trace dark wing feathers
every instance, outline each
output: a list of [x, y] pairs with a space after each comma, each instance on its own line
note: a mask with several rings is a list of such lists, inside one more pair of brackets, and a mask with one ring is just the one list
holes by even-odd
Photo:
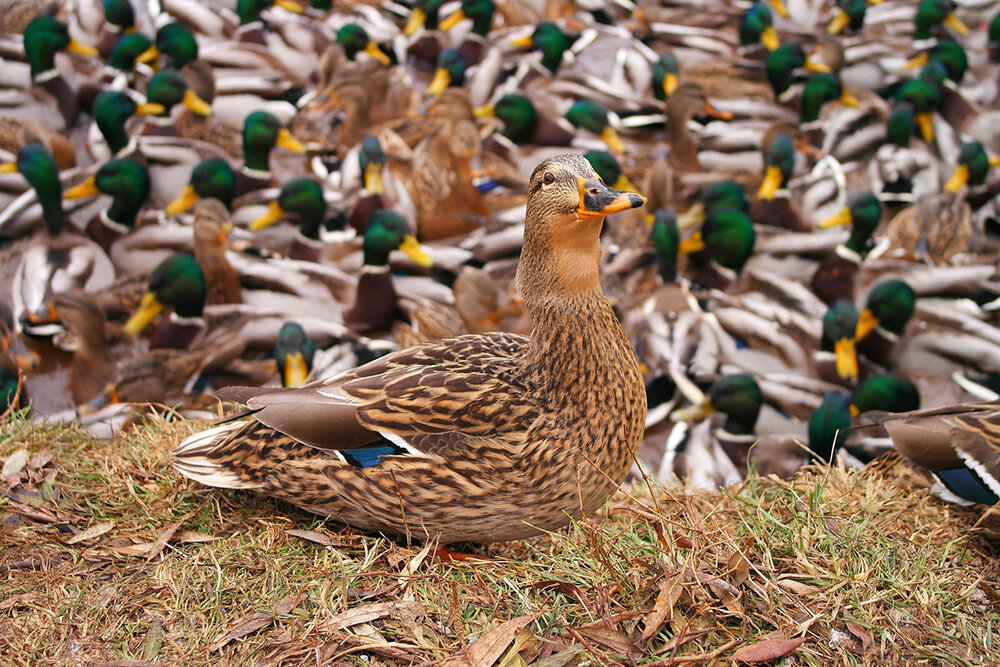
[[357, 465], [376, 465], [383, 456], [400, 455], [406, 451], [381, 435], [397, 436], [413, 448], [432, 457], [473, 447], [475, 441], [525, 429], [536, 418], [536, 406], [523, 398], [531, 394], [513, 382], [514, 372], [528, 342], [524, 337], [503, 333], [462, 337], [413, 347], [382, 357], [340, 376], [294, 389], [273, 389], [262, 392], [246, 392], [247, 404], [259, 422], [310, 446], [351, 453]]

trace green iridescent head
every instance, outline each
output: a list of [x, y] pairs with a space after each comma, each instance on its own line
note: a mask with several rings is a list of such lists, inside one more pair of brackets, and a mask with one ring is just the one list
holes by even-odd
[[904, 101], [894, 103], [893, 107], [887, 122], [887, 140], [889, 144], [900, 147], [908, 147], [911, 139], [916, 130], [915, 110], [912, 103]]
[[288, 131], [274, 115], [265, 111], [256, 111], [249, 114], [245, 119], [242, 133], [244, 158], [247, 167], [256, 171], [270, 172], [269, 159], [271, 151], [277, 144], [293, 152], [300, 153], [304, 152], [304, 147], [292, 137]]
[[299, 219], [299, 228], [301, 233], [308, 238], [318, 239], [321, 226], [325, 219], [327, 208], [322, 188], [315, 180], [308, 178], [297, 178], [289, 181], [282, 186], [277, 202], [283, 211], [297, 215]]
[[914, 314], [916, 305], [916, 294], [908, 284], [899, 279], [888, 279], [879, 283], [869, 292], [858, 330], [858, 339], [863, 338], [876, 325], [896, 335], [903, 335], [907, 324]]
[[141, 162], [131, 157], [111, 159], [94, 174], [95, 184], [100, 192], [113, 197], [112, 205], [107, 212], [108, 217], [116, 223], [133, 226], [137, 215], [141, 208], [147, 201], [151, 191], [151, 181], [148, 170]]
[[164, 25], [158, 29], [156, 36], [156, 47], [159, 53], [164, 55], [170, 67], [180, 69], [192, 61], [198, 58], [199, 53], [197, 41], [189, 28], [182, 23], [172, 22]]
[[741, 46], [748, 46], [763, 43], [768, 50], [774, 50], [779, 44], [776, 32], [772, 26], [773, 16], [769, 7], [762, 2], [756, 2], [742, 14], [739, 24], [739, 37]]
[[93, 107], [93, 117], [101, 133], [112, 152], [116, 154], [127, 146], [130, 139], [125, 129], [126, 123], [130, 117], [136, 113], [137, 105], [131, 97], [121, 92], [112, 90], [104, 90], [96, 98]]
[[824, 397], [821, 404], [809, 419], [808, 428], [809, 449], [823, 461], [831, 461], [835, 452], [846, 442], [848, 431], [852, 423], [850, 407], [851, 399], [846, 393], [839, 391], [830, 391]]
[[51, 152], [41, 144], [31, 143], [22, 147], [17, 154], [16, 169], [34, 189], [42, 209], [44, 221], [50, 234], [57, 234], [63, 229], [64, 215], [62, 203], [62, 190], [57, 163]]
[[182, 317], [201, 317], [206, 297], [206, 285], [203, 271], [191, 254], [179, 253], [166, 258], [154, 269], [148, 284], [148, 291], [154, 294], [161, 304], [172, 306], [177, 314]]
[[784, 44], [769, 52], [765, 62], [765, 74], [776, 96], [779, 96], [787, 90], [793, 82], [794, 71], [806, 65], [806, 55], [801, 45], [794, 43]]
[[389, 256], [392, 251], [400, 248], [408, 237], [412, 237], [412, 233], [405, 219], [398, 213], [389, 209], [379, 209], [374, 212], [369, 219], [366, 228], [363, 241], [364, 264], [368, 266], [386, 266], [389, 260]]
[[104, 14], [106, 21], [123, 29], [134, 28], [134, 10], [129, 0], [104, 0]]
[[316, 350], [316, 345], [309, 337], [301, 325], [295, 322], [286, 322], [281, 328], [272, 354], [277, 363], [282, 380], [283, 386], [299, 386], [305, 382], [312, 367], [314, 357]]
[[845, 340], [853, 341], [856, 334], [859, 314], [853, 303], [846, 299], [839, 299], [828, 309], [823, 318], [822, 327], [822, 349], [826, 351], [834, 351], [838, 341]]
[[364, 52], [383, 63], [388, 64], [390, 59], [370, 38], [366, 30], [361, 26], [355, 23], [347, 23], [338, 30], [335, 42], [340, 45], [348, 59], [354, 60], [358, 53]]
[[699, 193], [699, 200], [707, 213], [715, 209], [730, 208], [746, 213], [749, 211], [750, 205], [742, 186], [734, 181], [726, 180], [704, 186]]
[[869, 247], [872, 235], [880, 222], [882, 211], [882, 205], [878, 198], [871, 192], [861, 192], [851, 196], [848, 201], [848, 208], [851, 218], [851, 234], [845, 245], [850, 249], [863, 256]]
[[447, 87], [461, 87], [465, 84], [466, 62], [464, 57], [459, 49], [449, 48], [442, 50], [438, 57], [436, 65], [437, 70], [447, 72], [448, 76]]
[[812, 122], [818, 120], [822, 105], [829, 101], [839, 100], [851, 106], [857, 106], [857, 102], [845, 92], [839, 78], [833, 73], [820, 72], [812, 74], [808, 77], [803, 88], [800, 115], [800, 122]]
[[39, 15], [32, 19], [26, 27], [23, 34], [23, 48], [29, 64], [32, 79], [55, 69], [55, 53], [65, 50], [86, 55], [96, 55], [96, 50], [91, 47], [84, 46], [71, 38], [67, 26], [53, 17], [46, 15]]
[[537, 113], [531, 100], [524, 96], [516, 94], [506, 94], [497, 101], [494, 107], [494, 114], [504, 123], [503, 135], [518, 145], [523, 145], [529, 143], [537, 127], [538, 121]]
[[464, 17], [472, 20], [472, 33], [483, 37], [487, 36], [491, 28], [495, 11], [495, 6], [493, 0], [462, 0], [459, 10], [450, 16], [441, 24], [441, 28], [445, 30], [449, 29]]
[[653, 214], [653, 222], [650, 232], [650, 239], [653, 246], [656, 258], [658, 272], [664, 283], [672, 283], [676, 281], [678, 256], [680, 241], [679, 231], [675, 214], [672, 210], [660, 209]]
[[229, 163], [224, 159], [217, 157], [209, 157], [198, 163], [193, 169], [189, 180], [189, 184], [200, 198], [216, 198], [228, 208], [230, 208], [235, 194], [236, 182], [236, 175]]
[[571, 45], [571, 39], [553, 22], [541, 22], [536, 27], [530, 39], [532, 48], [541, 52], [542, 56], [541, 64], [554, 74], [558, 71], [564, 55]]
[[752, 376], [745, 374], [723, 375], [714, 382], [707, 393], [712, 409], [725, 415], [724, 430], [734, 434], [753, 434], [763, 401], [763, 396], [758, 384]]
[[968, 33], [968, 28], [958, 20], [954, 13], [954, 6], [951, 0], [924, 0], [918, 5], [914, 21], [915, 30], [914, 35], [914, 40], [926, 40], [932, 38], [934, 30], [946, 24], [960, 34]]
[[667, 99], [677, 87], [679, 83], [680, 71], [679, 61], [672, 53], [666, 53], [661, 55], [654, 65], [652, 75], [652, 90], [655, 98], [662, 101]]
[[199, 115], [207, 115], [211, 113], [211, 106], [206, 102], [200, 99], [194, 91], [190, 89], [188, 82], [180, 71], [173, 68], [165, 68], [156, 73], [150, 80], [147, 88], [146, 97], [148, 103], [162, 105], [162, 111], [159, 115], [163, 117], [169, 117], [172, 109], [176, 105], [181, 104]]
[[706, 250], [710, 257], [723, 267], [739, 272], [752, 255], [755, 243], [755, 231], [751, 220], [744, 212], [731, 208], [715, 208], [707, 213], [701, 231], [701, 236]]
[[135, 67], [138, 58], [148, 50], [152, 43], [148, 37], [138, 32], [132, 32], [119, 39], [109, 58], [108, 64], [116, 69], [127, 72], [131, 71]]
[[889, 373], [870, 378], [859, 384], [854, 390], [851, 400], [852, 413], [856, 415], [872, 410], [896, 413], [918, 410], [921, 402], [919, 391], [913, 383], [905, 378], [895, 373]]

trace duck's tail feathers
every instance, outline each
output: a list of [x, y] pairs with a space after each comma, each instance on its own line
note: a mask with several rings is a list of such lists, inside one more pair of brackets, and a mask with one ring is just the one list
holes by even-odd
[[261, 486], [260, 482], [252, 479], [247, 479], [236, 470], [228, 466], [226, 457], [217, 456], [219, 447], [228, 443], [230, 434], [243, 428], [247, 424], [247, 420], [231, 421], [197, 433], [187, 438], [178, 445], [172, 455], [174, 467], [184, 476], [201, 483], [210, 486], [225, 488], [256, 489]]

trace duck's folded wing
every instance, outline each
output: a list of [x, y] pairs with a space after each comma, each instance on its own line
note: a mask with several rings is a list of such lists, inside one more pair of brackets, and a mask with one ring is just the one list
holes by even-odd
[[322, 449], [345, 451], [373, 448], [390, 448], [394, 453], [445, 456], [475, 439], [489, 438], [525, 428], [536, 418], [537, 406], [517, 380], [517, 359], [527, 339], [505, 333], [485, 336], [468, 336], [402, 350], [330, 380], [296, 389], [271, 391], [249, 397], [246, 403], [256, 420], [303, 443]]

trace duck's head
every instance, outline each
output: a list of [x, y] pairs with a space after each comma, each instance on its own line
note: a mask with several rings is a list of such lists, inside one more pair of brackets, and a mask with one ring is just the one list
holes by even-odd
[[21, 174], [36, 193], [38, 201], [42, 208], [44, 221], [49, 232], [54, 235], [62, 230], [64, 219], [62, 204], [62, 189], [56, 159], [46, 147], [38, 143], [28, 143], [18, 151], [16, 162], [7, 163], [0, 165], [0, 172], [10, 173], [15, 171]]
[[[940, 83], [936, 82], [938, 74], [946, 72], [941, 64], [936, 62], [930, 62], [921, 69], [922, 76], [918, 79], [908, 80], [898, 86], [894, 94], [894, 102], [898, 105], [906, 103], [912, 106], [916, 123], [920, 130], [922, 138], [929, 143], [934, 140], [933, 114], [939, 102], [942, 90]], [[926, 78], [922, 75], [926, 72]]]
[[679, 250], [680, 254], [689, 254], [705, 250], [710, 258], [723, 267], [736, 272], [740, 272], [753, 253], [755, 242], [755, 232], [752, 222], [746, 213], [737, 209], [725, 207], [714, 207], [706, 215], [700, 231], [696, 232], [680, 244]]
[[1000, 12], [998, 12], [988, 24], [988, 47], [993, 50], [993, 61], [996, 62], [997, 58], [997, 53], [1000, 52]]
[[518, 286], [523, 297], [528, 300], [547, 294], [571, 294], [599, 290], [600, 233], [605, 215], [641, 206], [646, 200], [639, 195], [613, 189], [607, 186], [584, 156], [573, 154], [548, 158], [537, 166], [529, 179], [523, 251], [517, 273]]
[[326, 214], [326, 203], [321, 185], [311, 178], [297, 178], [287, 182], [282, 186], [278, 198], [270, 203], [267, 212], [249, 225], [250, 230], [255, 231], [265, 228], [279, 221], [289, 214], [298, 215], [300, 232], [308, 238], [318, 239], [320, 229]]
[[510, 93], [504, 95], [494, 104], [480, 107], [475, 110], [475, 117], [496, 117], [505, 124], [501, 133], [516, 144], [521, 145], [529, 143], [538, 125], [538, 116], [534, 105], [529, 98], [518, 94]]
[[85, 45], [70, 37], [67, 25], [50, 16], [40, 15], [32, 19], [25, 28], [23, 35], [23, 48], [29, 64], [32, 81], [43, 81], [55, 75], [55, 54], [63, 50], [81, 55], [95, 56], [99, 53], [95, 48]]
[[460, 22], [467, 18], [472, 20], [472, 32], [477, 35], [485, 37], [491, 29], [495, 8], [493, 0], [462, 0], [460, 8], [445, 19], [440, 25], [441, 30], [447, 31]]
[[912, 382], [896, 373], [887, 373], [870, 378], [859, 384], [855, 389], [851, 398], [850, 412], [853, 417], [870, 410], [898, 413], [911, 411], [920, 409], [921, 400], [919, 390]]
[[839, 101], [848, 106], [856, 108], [860, 106], [859, 102], [843, 88], [841, 81], [835, 74], [827, 72], [821, 72], [810, 75], [807, 79], [803, 88], [800, 115], [800, 121], [804, 123], [818, 120], [822, 105], [830, 101]]
[[261, 20], [261, 13], [274, 5], [293, 13], [301, 14], [303, 10], [302, 5], [292, 0], [237, 0], [236, 10], [241, 26]]
[[757, 195], [762, 200], [768, 201], [774, 198], [776, 192], [784, 186], [791, 177], [795, 163], [795, 151], [792, 135], [786, 132], [780, 132], [766, 148], [764, 158], [765, 169], [763, 179]]
[[359, 166], [362, 174], [363, 186], [364, 191], [370, 195], [380, 195], [384, 192], [383, 173], [387, 160], [387, 156], [378, 138], [374, 136], [367, 136], [362, 141], [359, 148], [358, 157]]
[[134, 30], [135, 26], [134, 19], [134, 10], [129, 0], [104, 0], [104, 6], [103, 8], [105, 20], [109, 23], [123, 30]]
[[172, 68], [166, 68], [156, 73], [150, 80], [146, 94], [147, 104], [158, 104], [162, 109], [158, 116], [169, 116], [172, 108], [178, 104], [182, 104], [196, 114], [203, 116], [211, 115], [211, 105], [202, 99], [189, 87], [188, 83], [181, 72]]
[[954, 12], [954, 6], [951, 0], [924, 0], [918, 5], [914, 20], [915, 31], [914, 40], [927, 40], [933, 38], [933, 30], [942, 25], [946, 25], [957, 33], [964, 35], [968, 33], [968, 27], [958, 19]]
[[782, 95], [793, 83], [793, 74], [796, 69], [802, 68], [815, 73], [830, 73], [830, 67], [809, 59], [801, 45], [794, 43], [788, 43], [780, 46], [769, 53], [765, 61], [765, 71], [767, 78], [773, 89], [776, 96]]
[[703, 401], [698, 404], [671, 414], [671, 420], [676, 421], [700, 420], [716, 412], [723, 413], [727, 417], [723, 427], [729, 433], [741, 435], [752, 434], [763, 402], [763, 394], [754, 378], [746, 374], [732, 374], [719, 377], [710, 387]]
[[548, 21], [543, 21], [538, 24], [530, 36], [520, 39], [512, 40], [511, 45], [529, 48], [541, 52], [542, 56], [541, 64], [554, 74], [558, 71], [564, 55], [573, 42], [556, 24]]
[[964, 185], [977, 186], [982, 185], [986, 180], [990, 167], [1000, 165], [1000, 157], [990, 158], [981, 142], [975, 140], [962, 144], [956, 166], [951, 176], [944, 186], [946, 192], [957, 193]]
[[654, 65], [652, 73], [652, 90], [655, 98], [662, 101], [668, 99], [677, 87], [679, 82], [680, 70], [679, 62], [674, 54], [666, 53], [661, 55]]
[[384, 65], [388, 65], [391, 61], [388, 55], [383, 52], [375, 42], [371, 40], [366, 30], [357, 23], [347, 23], [338, 30], [336, 37], [336, 43], [340, 45], [349, 60], [354, 60], [358, 53], [365, 53]]
[[399, 250], [405, 253], [417, 264], [424, 267], [433, 266], [433, 260], [424, 252], [403, 216], [390, 209], [377, 209], [370, 217], [366, 225], [363, 242], [364, 265], [375, 267], [382, 267], [388, 264], [390, 253], [394, 250]]
[[273, 350], [273, 356], [277, 363], [281, 377], [283, 386], [288, 387], [300, 386], [306, 382], [311, 369], [316, 350], [316, 346], [299, 323], [291, 321], [285, 323], [279, 332], [278, 339]]
[[160, 105], [147, 103], [138, 104], [128, 95], [119, 91], [111, 90], [103, 90], [95, 99], [93, 107], [93, 116], [99, 130], [113, 153], [117, 154], [129, 145], [130, 138], [125, 127], [129, 118], [136, 114], [148, 114], [155, 115], [162, 112]]
[[739, 26], [739, 38], [742, 46], [749, 46], [761, 43], [769, 50], [775, 50], [780, 44], [777, 34], [772, 25], [773, 19], [771, 9], [761, 2], [756, 2], [741, 15]]
[[871, 192], [861, 192], [851, 196], [846, 206], [834, 215], [820, 222], [819, 228], [829, 228], [846, 224], [852, 224], [851, 235], [845, 244], [848, 248], [861, 255], [865, 253], [872, 235], [877, 227], [881, 218], [882, 210], [881, 201]]
[[908, 61], [907, 67], [924, 67], [930, 62], [937, 62], [944, 68], [947, 78], [960, 85], [968, 68], [968, 57], [964, 48], [956, 41], [949, 39], [942, 39], [925, 51]]
[[588, 151], [584, 155], [604, 182], [611, 184], [611, 188], [636, 192], [636, 188], [624, 173], [620, 164], [616, 158], [610, 153], [606, 151]]
[[126, 323], [122, 331], [128, 335], [137, 335], [167, 306], [172, 306], [176, 314], [182, 317], [201, 317], [206, 297], [206, 287], [204, 275], [201, 268], [192, 255], [185, 253], [178, 253], [162, 261], [153, 271], [147, 289], [137, 310]]
[[165, 212], [171, 217], [187, 210], [201, 198], [216, 198], [227, 207], [231, 206], [236, 187], [236, 175], [232, 168], [226, 160], [218, 157], [210, 157], [201, 161], [193, 168], [188, 184], [179, 196], [166, 207]]
[[731, 208], [744, 213], [749, 213], [750, 204], [741, 185], [731, 179], [705, 185], [700, 191], [698, 201], [679, 219], [679, 227], [686, 229], [703, 224], [707, 214], [716, 209]]
[[122, 225], [132, 226], [140, 209], [148, 198], [151, 190], [151, 181], [148, 170], [140, 161], [130, 157], [113, 159], [101, 166], [95, 174], [64, 193], [64, 198], [71, 199], [93, 196], [100, 194], [110, 195], [113, 199], [112, 204], [106, 213], [109, 220]]
[[109, 57], [108, 64], [112, 67], [121, 71], [128, 72], [132, 71], [148, 51], [152, 44], [151, 40], [143, 34], [136, 32], [132, 32], [119, 39]]
[[304, 145], [296, 139], [292, 135], [273, 114], [265, 111], [254, 111], [247, 116], [244, 122], [242, 134], [245, 165], [249, 169], [262, 172], [269, 172], [269, 153], [276, 145], [296, 154], [304, 154], [306, 150]]
[[836, 450], [843, 445], [847, 438], [848, 430], [852, 424], [851, 413], [851, 397], [841, 391], [830, 391], [824, 397], [820, 405], [810, 418], [808, 425], [808, 433], [809, 449], [818, 457], [824, 461], [830, 461]]
[[445, 89], [451, 86], [460, 87], [464, 85], [466, 66], [465, 59], [458, 49], [450, 48], [442, 51], [438, 56], [435, 75], [428, 89], [429, 93], [436, 96], [441, 94]]
[[181, 22], [171, 22], [160, 27], [157, 31], [154, 46], [141, 57], [143, 62], [154, 59], [161, 54], [165, 56], [168, 65], [179, 70], [192, 61], [198, 58], [199, 53], [197, 43], [191, 30]]
[[822, 350], [833, 351], [836, 358], [836, 368], [838, 376], [844, 380], [855, 380], [858, 376], [858, 363], [855, 345], [859, 316], [854, 304], [845, 299], [839, 299], [831, 306], [823, 317], [822, 326]]
[[422, 27], [428, 30], [437, 30], [439, 26], [439, 16], [442, 5], [444, 4], [444, 0], [418, 0], [412, 8], [406, 25], [403, 30], [404, 34], [409, 36], [414, 34]]
[[904, 148], [909, 146], [910, 140], [916, 129], [916, 112], [912, 103], [905, 101], [893, 103], [892, 110], [887, 120], [886, 137], [888, 144]]
[[680, 242], [679, 231], [675, 214], [672, 210], [660, 209], [653, 214], [653, 220], [650, 232], [650, 238], [656, 258], [658, 272], [664, 283], [672, 283], [676, 281], [678, 255]]
[[603, 103], [592, 99], [580, 99], [575, 102], [563, 116], [575, 127], [584, 129], [601, 137], [610, 149], [618, 153], [625, 153], [625, 145], [609, 123], [609, 110]]
[[864, 309], [858, 317], [855, 336], [857, 340], [862, 340], [878, 326], [895, 335], [902, 335], [908, 322], [915, 313], [916, 295], [912, 288], [902, 280], [889, 279], [879, 283], [869, 292]]
[[867, 0], [837, 0], [837, 13], [828, 25], [827, 30], [828, 34], [833, 35], [839, 34], [849, 27], [851, 31], [857, 31], [862, 29], [868, 4]]

